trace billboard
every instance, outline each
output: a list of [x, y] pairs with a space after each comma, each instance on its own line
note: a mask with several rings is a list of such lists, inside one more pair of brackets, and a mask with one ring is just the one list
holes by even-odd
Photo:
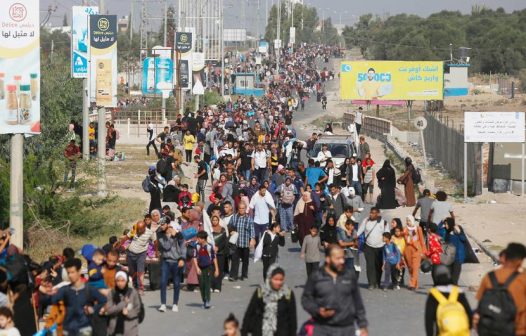
[[443, 100], [443, 62], [429, 61], [342, 61], [340, 71], [340, 99], [367, 100]]
[[503, 142], [520, 143], [525, 142], [525, 112], [464, 112], [464, 138], [465, 142]]
[[176, 32], [175, 39], [175, 47], [176, 51], [183, 53], [189, 52], [192, 48], [192, 33], [186, 32]]
[[162, 94], [162, 91], [173, 90], [173, 62], [171, 58], [163, 57], [149, 57], [144, 59], [143, 64], [143, 70], [142, 93], [145, 94]]
[[1, 0], [0, 5], [0, 25], [1, 29], [0, 38], [0, 134], [12, 134], [17, 133], [40, 134], [40, 37], [39, 0]]
[[192, 89], [192, 93], [201, 95], [204, 94], [206, 84], [205, 75], [204, 68], [205, 70], [205, 57], [204, 53], [194, 52], [192, 59], [192, 83], [193, 81]]
[[117, 15], [89, 15], [89, 39], [90, 43], [89, 52], [90, 65], [89, 74], [90, 89], [91, 95], [90, 99], [95, 101], [97, 106], [112, 107], [117, 106], [117, 82], [118, 78], [117, 69]]
[[98, 14], [98, 7], [78, 6], [73, 6], [72, 9], [71, 54], [71, 76], [74, 78], [87, 78], [88, 74], [88, 49], [89, 45], [88, 22], [89, 15], [93, 15]]

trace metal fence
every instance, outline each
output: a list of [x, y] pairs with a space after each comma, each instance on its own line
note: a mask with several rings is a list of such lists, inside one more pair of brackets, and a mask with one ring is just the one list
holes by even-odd
[[[133, 110], [123, 109], [114, 112], [112, 116], [114, 123], [122, 129], [127, 128], [126, 132], [130, 135], [137, 136], [137, 137], [146, 136], [148, 124], [152, 124], [157, 134], [162, 131], [164, 126], [162, 119], [162, 114], [161, 110]], [[172, 119], [167, 116], [168, 122]]]
[[[390, 120], [369, 116], [363, 116], [361, 132], [371, 137], [376, 138], [382, 138], [386, 135], [391, 135], [391, 127], [392, 123]], [[355, 117], [353, 113], [344, 113], [342, 128], [346, 129], [348, 125], [352, 123]]]
[[[452, 177], [460, 182], [464, 182], [464, 144], [463, 125], [455, 125], [453, 121], [445, 118], [439, 113], [428, 112], [425, 117], [428, 123], [427, 127], [424, 131], [424, 136], [426, 148], [428, 156], [432, 158], [432, 163], [442, 166], [445, 171]], [[481, 167], [481, 144], [477, 143], [468, 143], [467, 148], [467, 159], [468, 165], [467, 169], [468, 195], [476, 195], [481, 194], [482, 190]]]

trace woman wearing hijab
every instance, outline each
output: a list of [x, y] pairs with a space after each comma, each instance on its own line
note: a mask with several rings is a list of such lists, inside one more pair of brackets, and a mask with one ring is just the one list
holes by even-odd
[[251, 178], [249, 186], [246, 188], [246, 192], [249, 199], [251, 199], [253, 195], [257, 193], [259, 190], [259, 184], [257, 178], [255, 176]]
[[141, 309], [141, 304], [139, 296], [136, 290], [128, 286], [128, 275], [122, 271], [116, 272], [115, 281], [115, 287], [108, 296], [108, 300], [104, 312], [109, 316], [108, 331], [108, 335], [136, 336], [139, 335], [139, 316]]
[[415, 169], [412, 163], [411, 158], [407, 157], [405, 160], [405, 171], [403, 175], [398, 178], [397, 182], [404, 185], [404, 189], [406, 201], [406, 206], [415, 206], [416, 202], [415, 196], [413, 176], [413, 173]]
[[315, 204], [312, 200], [311, 193], [306, 191], [302, 195], [301, 199], [297, 203], [294, 212], [294, 224], [298, 229], [298, 235], [300, 246], [303, 244], [303, 240], [305, 236], [309, 234], [310, 228], [314, 225], [315, 219], [315, 215], [317, 210]]
[[409, 214], [406, 218], [406, 227], [404, 231], [404, 235], [406, 238], [406, 247], [404, 253], [405, 260], [408, 267], [410, 278], [408, 287], [410, 290], [414, 290], [418, 289], [420, 267], [422, 256], [426, 254], [427, 250], [422, 229], [419, 225], [417, 225], [413, 216]]
[[335, 215], [331, 214], [327, 216], [325, 225], [321, 227], [320, 234], [320, 239], [322, 243], [326, 248], [330, 245], [334, 244], [338, 244], [338, 233], [337, 220]]
[[294, 293], [288, 286], [284, 284], [285, 274], [284, 270], [275, 263], [269, 268], [266, 280], [264, 285], [256, 290], [251, 299], [244, 316], [241, 332], [242, 336], [250, 335], [255, 336], [296, 336], [297, 322], [296, 306]]
[[377, 207], [381, 209], [393, 209], [399, 206], [396, 200], [395, 195], [396, 180], [394, 168], [391, 167], [390, 160], [385, 160], [385, 161], [381, 169], [376, 174], [378, 185], [381, 190], [381, 194], [377, 204]]

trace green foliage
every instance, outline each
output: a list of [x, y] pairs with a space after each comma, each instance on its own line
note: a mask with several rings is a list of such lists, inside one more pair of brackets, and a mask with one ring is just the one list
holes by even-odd
[[223, 102], [223, 99], [221, 95], [215, 91], [207, 90], [204, 95], [204, 99], [205, 105], [215, 105], [219, 104]]
[[457, 48], [462, 46], [471, 48], [471, 70], [475, 72], [490, 73], [511, 73], [515, 74], [521, 69], [526, 67], [526, 10], [516, 11], [512, 13], [507, 13], [501, 8], [493, 10], [478, 6], [474, 6], [471, 14], [464, 14], [454, 11], [443, 11], [424, 18], [413, 15], [401, 14], [383, 19], [370, 14], [361, 16], [358, 22], [353, 27], [345, 27], [343, 37], [348, 48], [357, 47], [365, 58], [383, 60], [449, 60], [450, 42], [453, 46], [455, 58]]
[[521, 69], [518, 74], [518, 78], [520, 81], [520, 88], [522, 92], [526, 93], [526, 69]]

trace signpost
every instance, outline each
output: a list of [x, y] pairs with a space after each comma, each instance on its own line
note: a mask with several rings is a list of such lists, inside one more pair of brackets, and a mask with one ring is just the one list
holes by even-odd
[[9, 220], [12, 233], [11, 244], [23, 249], [23, 154], [24, 134], [40, 134], [40, 39], [39, 0], [1, 0], [0, 5], [0, 25], [2, 29], [0, 36], [0, 95], [0, 134], [11, 134], [10, 145], [10, 157], [11, 161], [10, 170], [10, 211]]
[[414, 120], [414, 124], [416, 128], [420, 131], [420, 135], [422, 144], [423, 155], [424, 159], [424, 168], [428, 167], [427, 166], [427, 158], [426, 153], [424, 136], [423, 132], [427, 126], [427, 121], [424, 117], [420, 116]]
[[464, 117], [464, 198], [467, 199], [467, 143], [473, 142], [476, 143], [493, 142], [522, 143], [521, 173], [521, 195], [524, 196], [524, 174], [525, 162], [524, 158], [525, 138], [525, 112], [465, 112]]

